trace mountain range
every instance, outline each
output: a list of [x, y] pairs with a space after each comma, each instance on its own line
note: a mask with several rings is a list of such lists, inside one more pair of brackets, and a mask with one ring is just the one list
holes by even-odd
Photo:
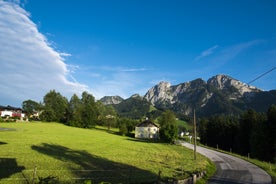
[[119, 114], [119, 115], [131, 117], [135, 114], [140, 117], [156, 111], [162, 111], [168, 109], [174, 111], [175, 113], [182, 114], [187, 116], [191, 115], [194, 108], [196, 111], [198, 116], [208, 116], [216, 114], [239, 114], [243, 111], [252, 108], [259, 112], [266, 112], [269, 107], [273, 104], [276, 104], [276, 90], [264, 91], [256, 87], [252, 86], [226, 75], [221, 74], [212, 77], [206, 81], [202, 79], [197, 79], [187, 82], [181, 83], [176, 85], [172, 85], [168, 82], [163, 81], [149, 89], [143, 97], [136, 94], [127, 99], [124, 99], [118, 96], [107, 96], [100, 99], [105, 105], [113, 105]]

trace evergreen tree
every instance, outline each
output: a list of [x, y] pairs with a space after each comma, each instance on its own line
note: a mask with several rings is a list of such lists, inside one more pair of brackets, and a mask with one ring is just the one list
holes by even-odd
[[243, 154], [241, 155], [248, 155], [246, 154], [250, 153], [250, 143], [251, 133], [254, 122], [258, 121], [257, 120], [257, 113], [252, 109], [250, 109], [247, 111], [241, 116], [239, 130], [239, 143], [238, 141], [239, 147], [239, 153]]
[[273, 105], [268, 109], [267, 114], [267, 131], [266, 131], [268, 138], [263, 142], [266, 142], [268, 148], [269, 148], [267, 152], [268, 152], [267, 158], [268, 156], [268, 160], [276, 162], [276, 105]]
[[200, 142], [203, 144], [208, 144], [207, 139], [208, 138], [207, 135], [208, 131], [207, 133], [207, 127], [209, 122], [207, 118], [202, 118], [204, 119], [200, 119], [198, 129], [199, 134], [200, 138]]
[[250, 151], [251, 157], [263, 160], [266, 160], [266, 155], [265, 151], [267, 147], [267, 146], [264, 141], [266, 139], [265, 130], [266, 118], [264, 114], [260, 113], [256, 113], [256, 120], [255, 118], [252, 122], [252, 128], [250, 133], [250, 137], [249, 141], [250, 145]]

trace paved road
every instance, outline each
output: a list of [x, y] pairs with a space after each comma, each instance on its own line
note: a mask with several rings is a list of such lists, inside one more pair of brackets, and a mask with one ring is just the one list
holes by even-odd
[[[209, 180], [208, 184], [265, 184], [271, 184], [272, 180], [270, 176], [263, 170], [253, 164], [233, 156], [222, 153], [212, 150], [197, 146], [197, 152], [207, 157], [212, 161], [214, 162], [217, 168], [217, 170], [213, 177]], [[181, 142], [182, 145], [191, 149], [194, 149], [193, 145], [185, 142]]]

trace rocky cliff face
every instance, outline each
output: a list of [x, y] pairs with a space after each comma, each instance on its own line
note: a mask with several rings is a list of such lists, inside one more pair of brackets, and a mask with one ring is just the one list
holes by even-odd
[[192, 81], [183, 83], [176, 85], [172, 85], [167, 82], [161, 82], [157, 85], [153, 87], [145, 94], [144, 98], [148, 101], [153, 105], [157, 107], [166, 109], [167, 108], [186, 114], [190, 114], [193, 108], [201, 109], [201, 110], [205, 111], [207, 107], [213, 109], [215, 104], [222, 101], [233, 101], [233, 103], [240, 100], [246, 96], [251, 96], [258, 92], [262, 91], [255, 87], [246, 84], [240, 81], [228, 76], [224, 75], [216, 75], [208, 80], [207, 82], [201, 79], [197, 79]]
[[100, 99], [100, 101], [105, 105], [112, 105], [121, 103], [124, 99], [119, 96], [106, 96]]
[[238, 89], [237, 90], [237, 92], [240, 98], [242, 96], [246, 93], [259, 92], [261, 91], [261, 90], [253, 86], [251, 86], [240, 81], [232, 78], [228, 76], [224, 75], [216, 75], [208, 80], [207, 83], [212, 86], [220, 90], [228, 90], [232, 88]]
[[156, 85], [150, 89], [149, 90], [145, 95], [144, 98], [148, 101], [152, 103], [153, 105], [157, 103], [159, 102], [157, 101], [162, 101], [172, 103], [173, 97], [171, 93], [171, 84], [169, 82], [165, 82], [163, 81]]

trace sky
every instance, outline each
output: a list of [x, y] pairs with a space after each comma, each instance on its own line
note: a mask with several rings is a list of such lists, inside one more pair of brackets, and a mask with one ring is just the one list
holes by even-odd
[[[87, 91], [97, 99], [107, 96], [118, 95], [126, 99], [134, 94], [144, 95], [152, 87], [163, 80], [175, 85], [199, 78], [206, 80], [218, 74], [228, 75], [245, 83], [249, 82], [276, 66], [276, 0], [208, 0], [204, 1], [194, 0], [115, 0], [80, 0], [76, 1], [60, 0], [0, 0], [0, 70], [1, 74], [0, 87], [0, 105], [10, 105], [20, 107], [23, 101], [30, 99], [41, 103], [44, 97], [50, 90], [54, 90], [69, 99], [74, 93], [80, 97], [82, 92]], [[276, 89], [276, 69], [272, 71], [250, 84], [266, 91]]]

